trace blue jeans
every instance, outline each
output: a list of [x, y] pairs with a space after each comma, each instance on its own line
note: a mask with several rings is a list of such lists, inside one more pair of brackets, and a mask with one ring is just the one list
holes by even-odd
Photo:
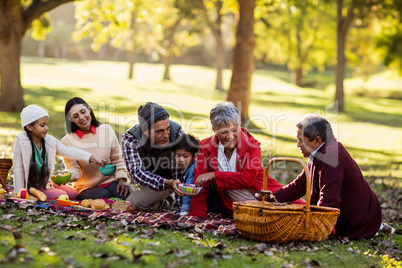
[[117, 181], [113, 181], [106, 187], [96, 187], [90, 188], [85, 190], [80, 193], [79, 194], [77, 198], [78, 200], [89, 199], [98, 199], [115, 197], [116, 198], [120, 198], [125, 201], [126, 197], [117, 193], [117, 187], [118, 183]]

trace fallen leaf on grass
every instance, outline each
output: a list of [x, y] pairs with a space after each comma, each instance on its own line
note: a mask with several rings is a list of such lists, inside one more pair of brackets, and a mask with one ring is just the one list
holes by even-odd
[[20, 240], [22, 239], [22, 235], [18, 229], [14, 228], [12, 228], [12, 231], [11, 229], [15, 242], [15, 244], [20, 244]]
[[13, 226], [9, 225], [0, 225], [0, 228], [3, 229], [10, 231], [14, 228]]
[[256, 250], [257, 249], [258, 252], [263, 252], [267, 249], [267, 245], [264, 243], [258, 243], [260, 244], [257, 244], [254, 246]]
[[226, 246], [225, 244], [220, 241], [219, 242], [212, 246], [214, 248], [219, 250], [223, 250]]
[[16, 216], [13, 214], [4, 214], [6, 215], [2, 215], [2, 220], [9, 220], [14, 217]]
[[91, 255], [92, 256], [96, 258], [105, 258], [109, 257], [109, 254], [107, 253], [96, 252], [92, 252]]
[[88, 232], [88, 235], [92, 236], [96, 236], [98, 233], [98, 231], [94, 230], [92, 230]]
[[393, 238], [391, 238], [387, 239], [384, 243], [384, 245], [387, 247], [392, 247], [396, 244], [395, 243], [392, 239]]
[[28, 209], [28, 211], [26, 213], [27, 216], [35, 216], [39, 215], [38, 211], [37, 211], [34, 209]]
[[28, 251], [24, 246], [20, 245], [14, 245], [12, 249], [10, 249], [7, 255], [7, 258], [13, 260], [11, 259], [15, 259], [19, 254], [24, 253], [28, 253]]
[[43, 247], [39, 250], [38, 254], [44, 253], [45, 252], [49, 252], [50, 250], [50, 248], [48, 247]]
[[128, 247], [130, 246], [130, 243], [126, 242], [128, 241], [123, 241], [122, 240], [121, 245]]
[[109, 261], [122, 260], [126, 258], [127, 257], [125, 257], [121, 255], [113, 255], [115, 256], [111, 256], [106, 259]]
[[176, 249], [175, 254], [178, 258], [183, 258], [188, 256], [191, 252], [188, 250], [182, 250], [182, 251], [178, 249]]
[[174, 261], [170, 263], [165, 266], [167, 268], [184, 267], [189, 266], [191, 263], [191, 261], [187, 259], [186, 260], [182, 260]]

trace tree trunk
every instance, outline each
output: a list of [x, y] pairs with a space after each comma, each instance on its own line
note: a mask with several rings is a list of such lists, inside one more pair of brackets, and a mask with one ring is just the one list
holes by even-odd
[[130, 51], [128, 57], [129, 66], [128, 79], [133, 79], [134, 75], [134, 66], [136, 59], [136, 52], [134, 51]]
[[337, 57], [336, 72], [335, 85], [336, 83], [335, 101], [333, 109], [336, 110], [336, 109], [340, 112], [344, 111], [344, 84], [343, 84], [345, 73], [345, 68], [346, 62], [344, 53], [346, 33], [339, 30], [339, 26], [337, 32]]
[[163, 78], [165, 80], [171, 80], [170, 75], [170, 68], [173, 58], [171, 54], [169, 53], [167, 56], [163, 57], [163, 60], [165, 67]]
[[300, 87], [302, 86], [302, 77], [303, 71], [302, 64], [300, 64], [297, 68], [292, 70], [292, 83]]
[[129, 66], [128, 79], [133, 79], [134, 77], [134, 66], [136, 59], [136, 43], [137, 25], [137, 21], [139, 9], [139, 7], [138, 7], [133, 10], [130, 29], [131, 29], [130, 39], [131, 37], [132, 41], [132, 45], [133, 46], [128, 49], [128, 60]]
[[176, 43], [175, 40], [175, 34], [179, 26], [181, 21], [184, 17], [180, 16], [171, 27], [166, 29], [163, 43], [166, 43], [167, 45], [165, 49], [165, 53], [162, 56], [164, 65], [165, 63], [165, 69], [163, 77], [164, 80], [171, 80], [170, 77], [170, 67], [173, 61], [173, 49]]
[[8, 8], [3, 2], [0, 6], [0, 81], [1, 79], [0, 88], [0, 110], [8, 112], [21, 112], [24, 106], [23, 92], [20, 80], [20, 63], [21, 43], [25, 30], [20, 15], [18, 12], [19, 7]]
[[249, 116], [248, 115], [251, 89], [251, 81], [254, 68], [253, 50], [255, 45], [254, 26], [254, 16], [255, 0], [239, 0], [239, 19], [236, 31], [236, 43], [233, 55], [233, 70], [230, 87], [228, 91], [227, 100], [233, 102], [235, 106], [239, 109], [243, 126], [248, 125]]
[[217, 74], [216, 79], [216, 84], [215, 89], [222, 91], [224, 90], [223, 85], [223, 71], [225, 67], [225, 49], [221, 31], [220, 28], [220, 24], [219, 26], [219, 31], [218, 38], [216, 38], [217, 45], [216, 64], [216, 70]]
[[348, 29], [354, 17], [354, 8], [353, 3], [349, 8], [346, 17], [343, 17], [342, 13], [343, 5], [343, 0], [337, 0], [337, 59], [335, 80], [336, 90], [335, 94], [333, 110], [340, 112], [344, 111], [344, 85], [343, 83], [345, 75], [346, 64], [346, 60], [344, 52], [345, 51], [346, 37]]
[[44, 13], [54, 8], [63, 4], [75, 0], [62, 0], [32, 1], [28, 1], [29, 5], [23, 7], [20, 0], [9, 0], [7, 1], [0, 1], [0, 89], [0, 110], [10, 112], [19, 112], [24, 108], [23, 93], [20, 80], [20, 56], [22, 39], [25, 33], [31, 26], [32, 21], [40, 16]]
[[[38, 44], [38, 55], [40, 58], [44, 58], [45, 56], [45, 45], [44, 41], [39, 41]], [[57, 49], [55, 45], [54, 50], [55, 52]]]

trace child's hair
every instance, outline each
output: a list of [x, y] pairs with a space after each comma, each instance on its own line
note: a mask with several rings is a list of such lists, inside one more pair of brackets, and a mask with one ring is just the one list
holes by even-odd
[[[83, 99], [78, 97], [74, 97], [67, 102], [65, 106], [65, 121], [66, 129], [68, 133], [74, 133], [79, 129], [77, 125], [71, 121], [69, 114], [71, 108], [76, 104], [83, 104], [85, 107], [90, 108], [90, 106]], [[91, 117], [91, 125], [97, 127], [101, 124], [100, 123], [96, 118], [94, 113], [92, 109], [91, 109], [90, 113]]]
[[[45, 181], [49, 174], [49, 171], [46, 165], [46, 151], [45, 142], [44, 138], [41, 139], [42, 155], [41, 154], [43, 163], [41, 170], [39, 175], [36, 166], [34, 143], [31, 133], [32, 132], [28, 130], [27, 126], [24, 126], [24, 130], [25, 130], [31, 142], [32, 148], [32, 162], [29, 169], [28, 182], [29, 187], [35, 187], [39, 185], [43, 185]], [[33, 126], [35, 125], [37, 121], [32, 122], [28, 125]]]
[[180, 136], [175, 144], [174, 149], [175, 150], [184, 150], [190, 152], [193, 156], [198, 153], [199, 149], [199, 139], [195, 138], [193, 135], [187, 134], [185, 134]]

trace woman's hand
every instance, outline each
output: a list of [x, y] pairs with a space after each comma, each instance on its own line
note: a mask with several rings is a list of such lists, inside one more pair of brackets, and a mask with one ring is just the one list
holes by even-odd
[[177, 195], [181, 196], [185, 196], [185, 195], [180, 189], [177, 185], [181, 183], [181, 181], [177, 179], [169, 179], [165, 180], [165, 188], [168, 189], [173, 189], [173, 190]]
[[90, 159], [89, 158], [89, 163], [93, 163], [97, 165], [104, 166], [107, 164], [107, 161], [104, 159], [99, 158], [93, 155], [92, 155]]
[[202, 187], [204, 183], [206, 183], [215, 179], [215, 174], [214, 172], [210, 172], [198, 176], [195, 182], [195, 185], [198, 187]]
[[120, 195], [128, 197], [127, 196], [127, 195], [132, 193], [132, 191], [128, 185], [127, 184], [125, 178], [120, 178], [116, 181], [118, 181], [117, 189], [116, 190]]

